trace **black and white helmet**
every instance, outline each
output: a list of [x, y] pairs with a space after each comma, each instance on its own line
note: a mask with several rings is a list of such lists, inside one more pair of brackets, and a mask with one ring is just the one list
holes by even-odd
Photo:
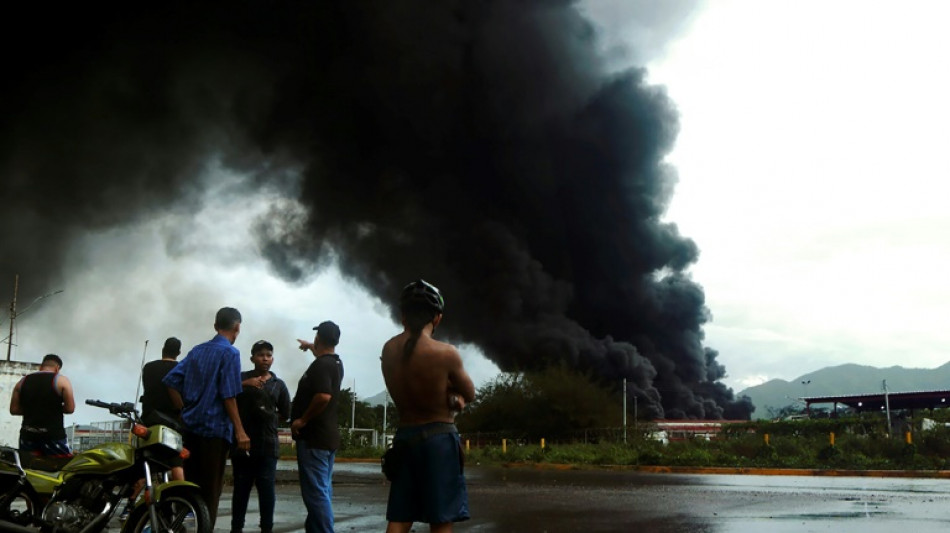
[[444, 300], [438, 288], [431, 284], [421, 279], [408, 283], [403, 289], [400, 300], [400, 305], [402, 309], [414, 304], [421, 304], [429, 308], [437, 313], [442, 313], [444, 309]]

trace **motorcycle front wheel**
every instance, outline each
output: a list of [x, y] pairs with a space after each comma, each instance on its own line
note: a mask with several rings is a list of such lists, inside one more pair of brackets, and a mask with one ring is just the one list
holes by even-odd
[[4, 497], [2, 503], [0, 503], [0, 520], [8, 521], [20, 525], [28, 525], [32, 523], [36, 514], [40, 511], [40, 506], [33, 499], [30, 495], [23, 492], [20, 492], [13, 496]]
[[[209, 510], [197, 490], [191, 487], [176, 487], [162, 492], [160, 500], [154, 503], [159, 519], [162, 523], [161, 531], [172, 531], [176, 533], [212, 533], [212, 528]], [[150, 514], [146, 505], [139, 505], [130, 514], [122, 528], [121, 533], [152, 533]]]

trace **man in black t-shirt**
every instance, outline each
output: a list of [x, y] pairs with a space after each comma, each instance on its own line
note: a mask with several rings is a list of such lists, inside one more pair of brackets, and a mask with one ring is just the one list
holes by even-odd
[[[147, 425], [153, 425], [157, 424], [170, 425], [174, 422], [177, 430], [181, 431], [180, 409], [176, 408], [171, 399], [167, 386], [162, 383], [162, 379], [178, 364], [177, 358], [180, 354], [181, 341], [174, 337], [169, 337], [165, 342], [162, 349], [162, 358], [148, 363], [142, 369], [143, 394], [140, 400], [142, 404], [142, 422]], [[127, 502], [120, 516], [124, 520], [129, 514], [144, 485], [144, 478], [137, 484], [134, 492]], [[184, 480], [183, 459], [177, 458], [169, 461], [172, 465], [171, 476], [173, 480]]]
[[313, 329], [317, 331], [313, 343], [298, 338], [301, 350], [309, 351], [316, 357], [299, 381], [291, 412], [291, 432], [297, 444], [297, 455], [302, 497], [308, 510], [305, 526], [306, 533], [332, 533], [334, 520], [331, 503], [332, 491], [331, 483], [335, 452], [340, 443], [337, 410], [340, 388], [344, 372], [343, 365], [335, 351], [340, 337], [340, 328], [332, 321], [326, 321]]
[[[142, 406], [142, 419], [145, 424], [150, 425], [162, 423], [167, 425], [170, 420], [180, 423], [180, 411], [173, 403], [169, 394], [167, 386], [162, 383], [162, 379], [178, 364], [177, 358], [180, 354], [181, 341], [173, 336], [166, 340], [162, 349], [162, 358], [148, 363], [143, 367], [142, 374], [143, 387]], [[184, 476], [181, 464], [177, 464], [172, 470], [172, 477], [176, 480], [183, 480]]]

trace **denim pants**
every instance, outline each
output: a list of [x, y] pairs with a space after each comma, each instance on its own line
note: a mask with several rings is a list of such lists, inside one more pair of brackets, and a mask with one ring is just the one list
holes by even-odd
[[295, 443], [297, 447], [297, 457], [302, 499], [308, 511], [305, 526], [306, 533], [333, 533], [333, 527], [334, 523], [331, 503], [332, 489], [331, 481], [335, 452], [311, 447], [301, 439]]
[[258, 455], [246, 455], [236, 454], [231, 460], [233, 471], [233, 484], [231, 532], [240, 532], [245, 524], [245, 517], [252, 487], [256, 486], [257, 490], [260, 514], [260, 529], [265, 532], [272, 531], [276, 497], [275, 488], [275, 477], [277, 458]]

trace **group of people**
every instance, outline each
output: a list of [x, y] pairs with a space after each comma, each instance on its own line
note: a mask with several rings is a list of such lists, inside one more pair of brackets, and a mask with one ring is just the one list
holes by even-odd
[[[301, 495], [308, 512], [305, 524], [306, 533], [333, 532], [332, 477], [335, 453], [339, 446], [338, 404], [344, 368], [336, 348], [341, 338], [340, 328], [331, 320], [316, 325], [313, 341], [298, 339], [299, 348], [315, 357], [300, 379], [292, 402], [285, 383], [270, 370], [274, 359], [274, 345], [263, 339], [252, 344], [251, 352], [252, 371], [241, 372], [240, 352], [234, 345], [241, 330], [241, 313], [227, 306], [216, 313], [213, 339], [192, 348], [180, 362], [181, 341], [173, 337], [166, 339], [160, 360], [152, 361], [143, 368], [142, 420], [148, 424], [162, 423], [180, 428], [191, 456], [171, 471], [173, 479], [187, 479], [197, 484], [215, 522], [229, 456], [233, 468], [232, 533], [241, 533], [252, 487], [258, 488], [261, 532], [272, 532], [276, 498], [275, 477], [279, 454], [278, 427], [289, 422], [296, 449]], [[474, 399], [475, 389], [456, 348], [432, 338], [443, 317], [444, 300], [438, 288], [419, 279], [405, 286], [399, 299], [404, 331], [385, 343], [380, 359], [384, 380], [399, 413], [400, 422], [387, 461], [391, 484], [387, 507], [387, 533], [408, 532], [414, 522], [428, 523], [432, 532], [451, 532], [453, 523], [469, 519], [460, 437], [454, 423], [455, 414]], [[70, 381], [59, 373], [63, 360], [52, 354], [45, 356], [39, 371], [24, 377], [14, 388], [9, 412], [23, 416], [19, 449], [38, 455], [69, 455], [62, 415], [72, 413], [75, 407]]]

